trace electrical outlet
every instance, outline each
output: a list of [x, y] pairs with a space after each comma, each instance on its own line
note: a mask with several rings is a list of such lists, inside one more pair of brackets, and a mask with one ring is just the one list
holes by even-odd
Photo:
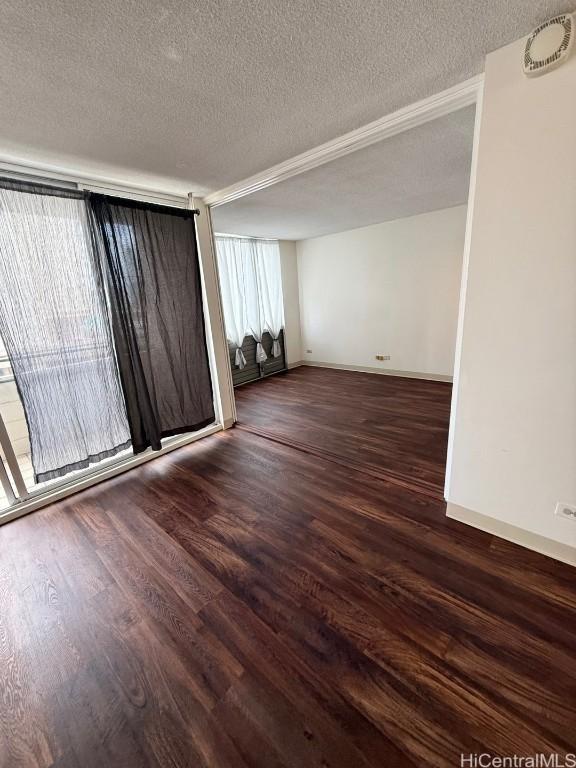
[[311, 349], [307, 349], [306, 352], [307, 354], [311, 354], [312, 352], [312, 350]]
[[390, 360], [390, 356], [388, 355], [376, 354], [375, 357], [376, 360], [381, 361], [385, 361]]
[[576, 522], [576, 505], [572, 505], [558, 502], [555, 511], [555, 515]]

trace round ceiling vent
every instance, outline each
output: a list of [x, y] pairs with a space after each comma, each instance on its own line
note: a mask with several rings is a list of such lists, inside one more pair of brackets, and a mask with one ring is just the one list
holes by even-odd
[[568, 56], [573, 45], [574, 35], [574, 18], [572, 14], [566, 13], [555, 17], [542, 24], [533, 31], [527, 39], [524, 56], [524, 73], [528, 76], [534, 76], [542, 74], [560, 65]]

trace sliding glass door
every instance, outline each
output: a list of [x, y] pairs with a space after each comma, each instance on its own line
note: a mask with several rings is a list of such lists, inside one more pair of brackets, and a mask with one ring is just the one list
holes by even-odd
[[0, 179], [0, 511], [123, 464], [144, 452], [165, 450], [216, 423], [212, 378], [208, 356], [200, 271], [193, 211], [70, 190]]
[[32, 467], [30, 459], [30, 446], [28, 430], [26, 419], [14, 378], [12, 368], [1, 335], [0, 337], [0, 512], [15, 502], [16, 498], [28, 490], [32, 481]]

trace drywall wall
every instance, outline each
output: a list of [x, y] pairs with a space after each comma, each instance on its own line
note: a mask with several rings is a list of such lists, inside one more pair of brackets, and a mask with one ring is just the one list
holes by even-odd
[[470, 248], [451, 447], [451, 457], [446, 493], [448, 502], [567, 546], [576, 546], [576, 523], [553, 516], [556, 501], [576, 503], [576, 154], [573, 149], [576, 132], [576, 55], [559, 68], [532, 80], [522, 74], [523, 39], [488, 56], [479, 137], [477, 170], [470, 236]]
[[[466, 217], [466, 206], [451, 208], [322, 237], [297, 242], [303, 360], [341, 365], [411, 372], [434, 376], [452, 376], [461, 269]], [[390, 361], [380, 362], [374, 359], [376, 354], [390, 355]]]
[[293, 241], [279, 240], [285, 325], [286, 362], [288, 366], [299, 363], [302, 358], [300, 315], [297, 256], [296, 245]]
[[209, 355], [215, 400], [224, 428], [232, 426], [236, 419], [236, 411], [229, 357], [228, 345], [225, 332], [221, 304], [218, 274], [211, 221], [209, 210], [200, 198], [193, 198], [193, 205], [200, 212], [196, 219], [199, 254], [203, 285], [204, 309], [206, 321], [208, 355]]

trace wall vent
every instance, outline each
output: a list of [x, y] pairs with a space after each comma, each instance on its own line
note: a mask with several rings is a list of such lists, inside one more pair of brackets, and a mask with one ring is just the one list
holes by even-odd
[[567, 13], [555, 17], [538, 26], [528, 37], [525, 48], [523, 65], [524, 73], [529, 77], [541, 75], [562, 64], [569, 55], [574, 43], [574, 15]]

